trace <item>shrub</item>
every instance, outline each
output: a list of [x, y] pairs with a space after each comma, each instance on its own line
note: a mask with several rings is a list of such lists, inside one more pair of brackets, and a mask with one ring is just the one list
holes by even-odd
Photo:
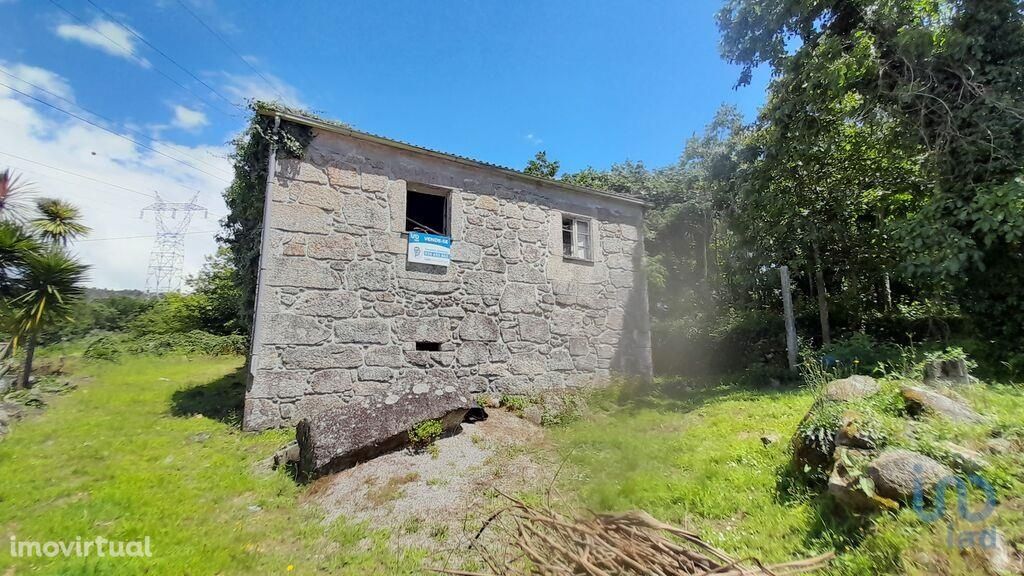
[[578, 393], [567, 393], [559, 396], [556, 400], [545, 404], [545, 408], [541, 418], [541, 425], [546, 427], [561, 426], [566, 425], [579, 420], [584, 416], [588, 401], [588, 397], [582, 392]]
[[525, 396], [504, 394], [500, 399], [500, 405], [510, 411], [517, 414], [522, 413], [529, 404], [528, 400]]
[[821, 363], [842, 375], [861, 374], [868, 375], [874, 373], [880, 367], [896, 362], [902, 356], [900, 347], [890, 343], [881, 343], [876, 341], [870, 336], [858, 333], [846, 338], [839, 339], [827, 346], [821, 348], [820, 353]]
[[174, 354], [184, 354], [216, 356], [245, 354], [248, 346], [246, 337], [242, 335], [217, 335], [197, 330], [184, 333], [156, 334], [141, 336], [122, 334], [107, 335], [94, 340], [86, 349], [83, 355], [87, 358], [114, 361], [124, 354], [138, 355], [145, 354], [157, 355]]
[[[423, 421], [414, 425], [408, 432], [409, 439], [413, 449], [418, 451], [432, 446], [436, 440], [440, 438], [444, 431], [442, 421], [438, 419], [432, 419]], [[431, 454], [436, 456], [434, 450]]]

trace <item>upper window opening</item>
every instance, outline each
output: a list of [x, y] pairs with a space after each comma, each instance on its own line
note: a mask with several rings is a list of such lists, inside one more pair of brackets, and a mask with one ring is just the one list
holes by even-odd
[[590, 220], [567, 216], [563, 216], [562, 225], [563, 251], [563, 257], [587, 260], [592, 260], [591, 237], [591, 224]]
[[406, 201], [406, 215], [405, 232], [423, 232], [445, 236], [449, 236], [448, 221], [448, 198], [447, 194], [423, 192], [408, 190]]

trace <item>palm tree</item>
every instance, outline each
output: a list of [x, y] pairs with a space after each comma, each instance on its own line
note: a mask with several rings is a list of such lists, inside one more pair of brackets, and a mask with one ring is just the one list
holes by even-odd
[[26, 257], [30, 254], [37, 253], [42, 247], [41, 243], [22, 226], [13, 222], [0, 220], [0, 298], [10, 296], [14, 288], [14, 282], [19, 275], [21, 270], [24, 266]]
[[68, 241], [75, 239], [88, 233], [90, 229], [80, 222], [80, 212], [78, 208], [67, 202], [57, 199], [39, 199], [36, 204], [40, 213], [39, 217], [31, 221], [32, 226], [40, 237], [45, 241], [66, 246]]
[[24, 368], [18, 383], [21, 388], [27, 389], [39, 333], [48, 323], [68, 312], [71, 303], [84, 293], [82, 284], [87, 268], [66, 252], [65, 247], [69, 241], [87, 233], [89, 229], [81, 223], [79, 210], [71, 204], [55, 199], [42, 199], [35, 204], [40, 215], [29, 221], [26, 217], [32, 186], [9, 170], [0, 171], [0, 319], [12, 340], [0, 349], [0, 360], [6, 359], [21, 344], [26, 350]]
[[12, 222], [22, 222], [29, 207], [28, 201], [30, 196], [34, 191], [34, 185], [24, 180], [9, 169], [0, 171], [0, 220]]
[[19, 295], [10, 301], [14, 324], [13, 346], [25, 345], [25, 358], [18, 388], [28, 388], [36, 344], [40, 330], [51, 321], [67, 314], [71, 305], [84, 294], [83, 282], [88, 268], [58, 246], [52, 246], [44, 251], [28, 255], [25, 260], [24, 274], [18, 281]]

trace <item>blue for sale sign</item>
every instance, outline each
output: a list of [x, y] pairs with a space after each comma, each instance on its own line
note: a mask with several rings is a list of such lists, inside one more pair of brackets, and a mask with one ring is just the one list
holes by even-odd
[[451, 238], [446, 236], [415, 232], [409, 232], [408, 238], [407, 262], [445, 266], [449, 266], [450, 262]]

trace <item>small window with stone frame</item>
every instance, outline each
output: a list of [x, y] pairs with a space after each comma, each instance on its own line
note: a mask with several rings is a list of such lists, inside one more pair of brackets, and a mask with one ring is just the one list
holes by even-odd
[[449, 201], [449, 195], [447, 191], [425, 186], [412, 186], [407, 189], [405, 213], [405, 232], [421, 232], [445, 236], [450, 236], [449, 225], [450, 216]]
[[592, 223], [590, 219], [567, 215], [563, 215], [562, 224], [563, 258], [570, 259], [592, 261], [593, 257], [592, 250]]

